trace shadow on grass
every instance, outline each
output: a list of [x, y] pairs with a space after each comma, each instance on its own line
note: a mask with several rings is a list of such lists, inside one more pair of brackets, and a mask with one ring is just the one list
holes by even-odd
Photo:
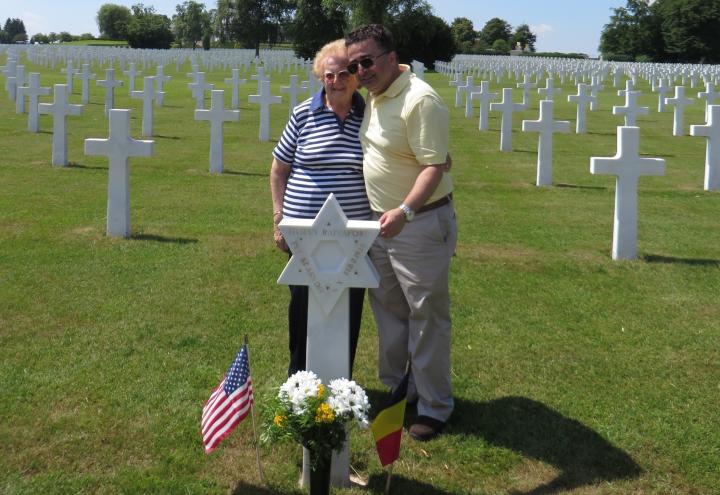
[[[409, 479], [402, 476], [393, 475], [391, 481], [390, 493], [428, 495], [452, 495], [452, 493], [435, 487], [429, 484], [418, 481], [413, 479]], [[384, 494], [387, 477], [386, 473], [375, 474], [370, 477], [368, 481], [368, 489], [375, 494]]]
[[281, 492], [270, 487], [266, 487], [253, 485], [243, 482], [237, 484], [232, 492], [233, 495], [280, 495], [278, 494], [287, 495], [288, 493], [300, 495], [300, 494], [305, 493], [298, 490], [294, 490], [291, 492], [283, 491]]
[[607, 187], [601, 186], [594, 186], [574, 184], [564, 183], [558, 183], [553, 185], [555, 185], [555, 187], [564, 188], [583, 189], [600, 190], [607, 190]]
[[69, 162], [68, 164], [68, 168], [86, 169], [91, 170], [108, 170], [108, 166], [89, 166], [80, 164], [73, 162]]
[[649, 254], [644, 256], [643, 257], [644, 261], [651, 263], [681, 264], [704, 266], [715, 266], [720, 267], [720, 260], [691, 258], [682, 258]]
[[223, 173], [223, 174], [236, 175], [244, 176], [263, 177], [269, 177], [268, 173], [246, 172], [240, 171], [236, 171], [225, 169], [224, 168]]
[[172, 237], [168, 237], [152, 234], [134, 234], [130, 236], [132, 240], [143, 241], [150, 241], [164, 243], [172, 243], [184, 245], [185, 244], [195, 244], [200, 241], [197, 239], [184, 238]]
[[593, 135], [610, 136], [614, 136], [617, 134], [614, 132], [603, 132], [593, 131], [588, 131], [587, 134]]
[[497, 446], [510, 449], [523, 455], [551, 465], [562, 472], [554, 479], [528, 491], [512, 491], [517, 495], [547, 495], [608, 481], [635, 478], [643, 472], [640, 466], [625, 452], [615, 447], [597, 433], [581, 423], [565, 416], [541, 403], [525, 397], [505, 397], [488, 402], [478, 403], [473, 401], [457, 400], [453, 417], [446, 430], [448, 434], [463, 433], [476, 435]]
[[181, 138], [177, 136], [168, 136], [155, 134], [153, 137], [161, 139], [178, 140], [182, 139]]

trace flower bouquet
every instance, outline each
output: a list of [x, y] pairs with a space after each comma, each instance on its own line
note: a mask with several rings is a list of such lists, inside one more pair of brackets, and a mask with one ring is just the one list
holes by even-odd
[[292, 440], [299, 443], [309, 450], [311, 462], [311, 493], [313, 489], [313, 473], [322, 473], [329, 483], [331, 452], [340, 450], [346, 440], [346, 426], [354, 422], [362, 428], [367, 428], [369, 403], [365, 391], [353, 381], [342, 378], [333, 380], [325, 387], [312, 371], [299, 371], [290, 377], [280, 388], [277, 396], [267, 409], [266, 427], [262, 436], [263, 440], [267, 442]]

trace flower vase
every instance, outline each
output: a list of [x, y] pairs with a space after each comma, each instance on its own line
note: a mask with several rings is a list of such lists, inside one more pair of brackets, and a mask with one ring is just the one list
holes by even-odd
[[312, 495], [329, 495], [330, 491], [331, 458], [331, 454], [326, 452], [311, 452], [309, 494]]

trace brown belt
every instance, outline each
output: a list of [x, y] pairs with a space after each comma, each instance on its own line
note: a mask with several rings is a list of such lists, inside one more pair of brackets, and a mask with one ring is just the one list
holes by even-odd
[[449, 203], [452, 199], [452, 193], [451, 193], [431, 203], [426, 204], [416, 211], [416, 214], [418, 214], [433, 210], [441, 207]]

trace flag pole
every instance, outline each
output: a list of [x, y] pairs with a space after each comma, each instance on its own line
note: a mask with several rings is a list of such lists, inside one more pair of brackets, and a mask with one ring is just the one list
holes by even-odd
[[[254, 396], [251, 405], [251, 411], [253, 430], [253, 434], [256, 456], [258, 470], [260, 481], [265, 485], [265, 481], [261, 465], [258, 438], [256, 428], [256, 416], [254, 404]], [[248, 360], [248, 367], [250, 364], [249, 350], [248, 343], [248, 338], [247, 333], [244, 338], [244, 344], [246, 348], [247, 352]]]
[[389, 465], [387, 476], [385, 490], [385, 495], [389, 495], [390, 491], [391, 481], [393, 471], [394, 463], [394, 462]]

